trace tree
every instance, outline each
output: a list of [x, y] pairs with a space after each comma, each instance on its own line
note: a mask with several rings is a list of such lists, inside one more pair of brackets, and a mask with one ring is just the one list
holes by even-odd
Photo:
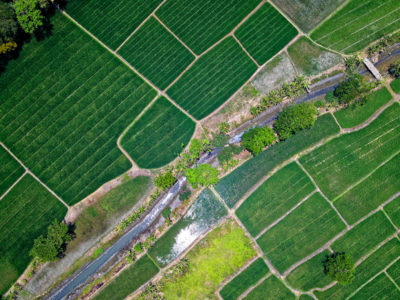
[[143, 251], [143, 247], [141, 243], [140, 242], [138, 243], [134, 246], [134, 251], [137, 253], [141, 253]]
[[240, 154], [240, 153], [242, 150], [242, 148], [236, 145], [232, 144], [231, 144], [227, 147], [222, 148], [217, 157], [219, 162], [222, 163], [227, 162], [232, 159], [233, 155], [235, 155]]
[[400, 76], [400, 61], [397, 62], [390, 65], [389, 70], [393, 77], [394, 76], [395, 78], [399, 78]]
[[195, 138], [191, 141], [189, 148], [189, 153], [191, 154], [192, 158], [197, 159], [202, 150], [203, 146], [202, 142], [199, 140]]
[[340, 83], [333, 94], [338, 98], [340, 103], [348, 104], [349, 103], [354, 100], [355, 100], [356, 97], [360, 96], [363, 91], [363, 87], [362, 82], [363, 78], [361, 75], [357, 74], [353, 74], [352, 76], [348, 77], [348, 79]]
[[250, 129], [242, 135], [242, 146], [250, 151], [255, 155], [256, 155], [262, 152], [263, 148], [273, 143], [276, 139], [274, 132], [271, 128], [267, 127], [261, 127], [257, 126]]
[[60, 253], [63, 245], [71, 240], [71, 236], [68, 232], [68, 227], [64, 222], [59, 223], [55, 220], [48, 228], [48, 233], [45, 239], [42, 235], [34, 241], [34, 246], [30, 252], [30, 256], [36, 258], [40, 261], [45, 262], [55, 261]]
[[15, 13], [11, 6], [7, 3], [0, 1], [0, 47], [5, 44], [8, 44], [8, 46], [15, 45], [16, 46], [15, 42], [19, 27], [17, 22]]
[[355, 266], [349, 255], [344, 253], [335, 253], [330, 256], [329, 255], [324, 263], [325, 274], [337, 281], [343, 285], [351, 284], [354, 278]]
[[217, 168], [213, 168], [208, 164], [201, 164], [201, 165], [197, 167], [192, 169], [188, 169], [186, 172], [186, 176], [189, 183], [190, 184], [191, 184], [193, 188], [197, 188], [199, 186], [197, 185], [204, 186], [210, 186], [215, 184], [219, 182], [219, 180], [218, 176], [219, 172]]
[[42, 1], [34, 0], [15, 0], [13, 7], [14, 7], [16, 13], [17, 19], [23, 30], [28, 33], [32, 33], [39, 27], [43, 25], [42, 19], [44, 18], [41, 12], [40, 7], [42, 5]]
[[170, 187], [176, 182], [176, 178], [170, 173], [172, 172], [167, 172], [163, 174], [159, 173], [157, 177], [154, 178], [154, 182], [156, 186], [162, 190], [164, 190]]
[[219, 148], [221, 148], [225, 146], [228, 142], [230, 138], [230, 137], [224, 134], [214, 134], [213, 136], [213, 140], [211, 142], [212, 147]]
[[285, 140], [291, 136], [291, 135], [296, 133], [300, 130], [314, 126], [317, 114], [317, 110], [313, 103], [309, 103], [303, 102], [302, 104], [287, 107], [280, 113], [275, 125], [277, 132], [279, 135], [281, 140]]
[[162, 216], [166, 219], [168, 219], [170, 217], [171, 213], [171, 207], [169, 207], [165, 208], [162, 212]]

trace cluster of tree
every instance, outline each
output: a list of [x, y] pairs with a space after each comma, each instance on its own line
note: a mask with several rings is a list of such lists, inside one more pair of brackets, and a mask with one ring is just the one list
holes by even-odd
[[400, 61], [398, 61], [390, 65], [389, 70], [389, 71], [392, 76], [396, 78], [400, 78]]
[[370, 56], [372, 56], [376, 54], [387, 50], [388, 47], [394, 44], [399, 42], [400, 38], [400, 32], [395, 32], [397, 33], [389, 34], [384, 34], [382, 38], [375, 43], [369, 47], [368, 51]]
[[271, 144], [276, 141], [276, 136], [272, 128], [266, 127], [261, 127], [257, 126], [250, 129], [242, 135], [242, 146], [250, 151], [255, 155], [259, 154], [265, 147]]

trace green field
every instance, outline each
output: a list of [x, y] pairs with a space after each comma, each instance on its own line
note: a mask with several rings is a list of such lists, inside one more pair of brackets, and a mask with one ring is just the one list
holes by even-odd
[[299, 300], [312, 300], [315, 299], [311, 296], [306, 294], [302, 294], [301, 296], [300, 294]]
[[221, 202], [219, 201], [211, 190], [206, 188], [199, 196], [184, 216], [156, 241], [148, 253], [160, 267], [164, 267], [189, 247], [205, 230], [218, 223], [221, 219], [227, 215], [227, 211]]
[[186, 146], [189, 142], [195, 130], [196, 125], [195, 122], [164, 97], [160, 97], [134, 124], [124, 135], [121, 140], [121, 145], [128, 153], [139, 167], [144, 168], [159, 168], [173, 161], [182, 150], [182, 143]]
[[155, 264], [149, 257], [147, 254], [142, 257], [133, 264], [123, 271], [110, 283], [97, 294], [93, 299], [100, 300], [107, 300], [111, 299], [116, 300], [122, 300], [132, 293], [156, 275], [159, 271], [158, 267]]
[[52, 18], [54, 35], [41, 42], [32, 41], [24, 47], [17, 59], [9, 63], [6, 71], [0, 78], [0, 84], [3, 90], [0, 96], [0, 139], [26, 166], [67, 203], [71, 205], [76, 203], [99, 188], [103, 184], [131, 168], [131, 163], [117, 147], [117, 139], [123, 131], [157, 94], [138, 76], [119, 60], [64, 16], [58, 13]]
[[295, 161], [281, 169], [268, 179], [250, 195], [239, 208], [235, 212], [243, 224], [252, 236], [257, 236], [261, 231], [287, 212], [291, 209], [307, 196], [315, 190], [315, 187], [308, 176], [303, 171]]
[[241, 295], [248, 289], [253, 286], [265, 276], [269, 273], [269, 269], [266, 264], [262, 258], [259, 258], [244, 270], [237, 276], [227, 284], [224, 287], [220, 292], [221, 297], [225, 300], [235, 300]]
[[313, 288], [322, 288], [332, 283], [333, 281], [331, 278], [324, 274], [324, 261], [326, 260], [327, 256], [331, 255], [331, 251], [325, 250], [318, 254], [302, 264], [289, 273], [289, 275], [285, 278], [289, 285], [296, 289], [303, 291], [308, 291]]
[[360, 264], [356, 267], [355, 278], [351, 285], [345, 285], [337, 284], [327, 290], [322, 292], [318, 291], [314, 291], [315, 296], [320, 300], [332, 299], [339, 300], [345, 299], [353, 293], [370, 279], [382, 270], [400, 256], [400, 243], [397, 238], [393, 238], [388, 242], [378, 249]]
[[249, 300], [259, 300], [263, 299], [274, 300], [284, 300], [297, 299], [297, 297], [286, 287], [284, 283], [275, 276], [271, 275], [255, 288], [245, 297], [242, 299]]
[[350, 255], [352, 260], [356, 262], [376, 247], [387, 238], [395, 233], [395, 229], [382, 211], [379, 211], [353, 228], [333, 243], [331, 247], [334, 252], [344, 252]]
[[373, 171], [389, 158], [399, 151], [400, 139], [400, 104], [394, 103], [381, 113], [379, 117], [368, 126], [360, 130], [340, 136], [317, 148], [308, 154], [300, 158], [300, 162], [310, 174], [322, 191], [332, 202], [350, 187]]
[[396, 80], [392, 81], [390, 85], [394, 92], [396, 93], [400, 93], [400, 78], [397, 78], [399, 79], [394, 79]]
[[334, 114], [337, 120], [341, 127], [345, 128], [349, 128], [357, 126], [362, 124], [366, 121], [380, 108], [384, 105], [388, 103], [393, 98], [389, 91], [385, 86], [367, 96], [368, 101], [365, 105], [361, 106], [350, 105], [343, 109], [337, 111]]
[[382, 273], [375, 278], [354, 295], [351, 299], [356, 300], [374, 299], [378, 300], [400, 299], [400, 292], [393, 282], [390, 280], [386, 274]]
[[311, 38], [322, 45], [327, 47], [347, 54], [359, 51], [366, 47], [372, 42], [382, 37], [385, 33], [388, 34], [398, 29], [400, 25], [399, 11], [400, 7], [400, 2], [397, 0], [373, 0], [369, 1], [361, 0], [351, 0], [347, 5], [325, 22], [311, 34]]
[[399, 285], [400, 283], [400, 260], [397, 260], [394, 264], [387, 269], [387, 272], [390, 277]]
[[224, 0], [219, 1], [209, 0], [198, 1], [194, 0], [176, 0], [174, 1], [168, 1], [161, 6], [156, 13], [157, 17], [181, 39], [184, 43], [198, 55], [202, 54], [206, 50], [228, 34], [249, 14], [255, 9], [261, 0], [234, 1]]
[[262, 65], [270, 59], [287, 45], [298, 33], [297, 29], [269, 3], [264, 3], [262, 7], [247, 20], [235, 33], [235, 35], [243, 46], [256, 61], [260, 65]]
[[186, 48], [163, 26], [152, 16], [147, 22], [140, 27], [118, 52], [123, 58], [155, 85], [162, 90], [166, 89], [189, 65], [195, 58], [193, 54]]
[[388, 204], [383, 208], [384, 210], [387, 214], [396, 227], [399, 227], [400, 225], [400, 197], [398, 197]]
[[339, 133], [339, 128], [331, 114], [325, 114], [317, 119], [314, 126], [310, 129], [300, 131], [295, 135], [284, 141], [267, 149], [249, 160], [226, 176], [222, 178], [215, 188], [218, 193], [230, 208], [231, 208], [244, 196], [246, 192], [271, 170], [296, 154], [314, 145], [323, 139], [333, 135]]
[[44, 187], [30, 175], [25, 175], [0, 202], [0, 210], [2, 217], [0, 221], [0, 275], [0, 294], [4, 293], [17, 279], [25, 270], [31, 260], [29, 253], [33, 245], [35, 239], [42, 235], [47, 235], [47, 228], [54, 220], [61, 221], [67, 213], [67, 208]]
[[315, 193], [286, 217], [262, 235], [256, 241], [267, 257], [280, 273], [282, 273], [295, 263], [309, 255], [325, 244], [336, 235], [346, 228], [344, 224], [328, 202], [324, 199], [320, 193]]
[[398, 154], [393, 158], [387, 162], [363, 181], [357, 185], [333, 203], [342, 215], [349, 223], [353, 223], [370, 212], [377, 208], [383, 203], [400, 191], [400, 154]]
[[116, 2], [109, 0], [69, 0], [66, 11], [74, 19], [106, 45], [115, 51], [129, 36], [162, 2], [162, 0], [124, 0]]
[[25, 171], [23, 167], [0, 145], [0, 197], [23, 175]]
[[192, 116], [199, 120], [207, 116], [220, 106], [246, 82], [257, 69], [256, 65], [242, 49], [233, 37], [228, 37], [215, 47], [197, 60], [194, 64], [172, 87], [168, 89], [167, 94]]

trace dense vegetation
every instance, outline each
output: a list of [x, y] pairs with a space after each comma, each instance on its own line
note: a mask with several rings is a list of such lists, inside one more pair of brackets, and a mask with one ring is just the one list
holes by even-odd
[[274, 132], [271, 128], [267, 127], [261, 127], [257, 126], [252, 128], [251, 128], [243, 134], [242, 139], [242, 146], [250, 151], [255, 155], [261, 153], [265, 147], [271, 145], [275, 140], [276, 142], [276, 137]]

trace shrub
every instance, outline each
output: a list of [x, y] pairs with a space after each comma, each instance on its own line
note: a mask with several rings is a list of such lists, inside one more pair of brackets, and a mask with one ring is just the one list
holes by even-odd
[[185, 191], [181, 194], [179, 196], [179, 200], [183, 202], [184, 201], [188, 199], [189, 199], [190, 195], [191, 197], [191, 192], [192, 191], [188, 190], [186, 191]]
[[230, 137], [224, 134], [214, 134], [211, 143], [212, 147], [219, 148], [221, 148], [225, 146], [228, 142], [230, 138]]
[[222, 163], [226, 162], [232, 159], [233, 155], [235, 154], [235, 155], [239, 154], [242, 150], [242, 148], [236, 145], [232, 144], [231, 143], [228, 147], [224, 147], [219, 153], [217, 157], [219, 162]]
[[191, 169], [187, 169], [186, 174], [187, 179], [189, 183], [190, 184], [191, 184], [193, 188], [197, 188], [199, 186], [197, 185], [204, 186], [210, 186], [215, 184], [219, 182], [219, 180], [218, 176], [219, 172], [217, 168], [213, 168], [208, 164], [201, 164], [201, 165], [195, 168]]
[[302, 104], [287, 107], [280, 113], [275, 125], [277, 132], [279, 135], [281, 140], [284, 140], [290, 137], [291, 135], [296, 133], [300, 130], [314, 126], [317, 114], [317, 110], [313, 103], [309, 103], [303, 102]]
[[162, 212], [162, 216], [166, 219], [170, 219], [169, 218], [171, 214], [171, 207], [169, 207], [165, 208]]
[[261, 127], [257, 126], [248, 130], [248, 131], [243, 134], [242, 141], [242, 146], [250, 151], [255, 155], [256, 155], [262, 152], [263, 148], [273, 143], [276, 139], [274, 132], [271, 128], [267, 127]]
[[332, 91], [328, 92], [325, 96], [325, 101], [328, 103], [333, 103], [338, 101], [338, 99], [335, 95], [335, 93], [334, 95], [335, 91]]
[[227, 122], [221, 122], [219, 126], [219, 130], [221, 134], [225, 134], [229, 132], [230, 130], [230, 124]]
[[315, 107], [319, 108], [323, 108], [327, 105], [321, 100], [317, 100], [319, 101], [314, 102]]
[[167, 172], [163, 174], [159, 173], [157, 177], [154, 178], [154, 182], [156, 186], [162, 190], [164, 190], [170, 187], [176, 182], [176, 178], [169, 172]]
[[325, 274], [337, 281], [343, 285], [351, 284], [354, 278], [355, 266], [349, 255], [344, 253], [335, 253], [330, 256], [329, 255], [324, 263], [325, 270]]
[[395, 63], [390, 65], [389, 70], [389, 71], [393, 77], [394, 76], [395, 78], [399, 78], [400, 76], [400, 61], [399, 61]]
[[134, 251], [139, 254], [140, 253], [143, 251], [143, 247], [141, 243], [140, 242], [138, 243], [134, 246]]
[[358, 74], [354, 74], [351, 76], [346, 80], [340, 83], [336, 89], [334, 93], [334, 95], [338, 98], [340, 103], [348, 104], [349, 103], [354, 100], [355, 100], [356, 97], [360, 96], [363, 91], [362, 81], [363, 77]]
[[189, 153], [190, 153], [192, 157], [197, 159], [202, 150], [203, 146], [201, 141], [195, 138], [191, 141], [189, 148]]

